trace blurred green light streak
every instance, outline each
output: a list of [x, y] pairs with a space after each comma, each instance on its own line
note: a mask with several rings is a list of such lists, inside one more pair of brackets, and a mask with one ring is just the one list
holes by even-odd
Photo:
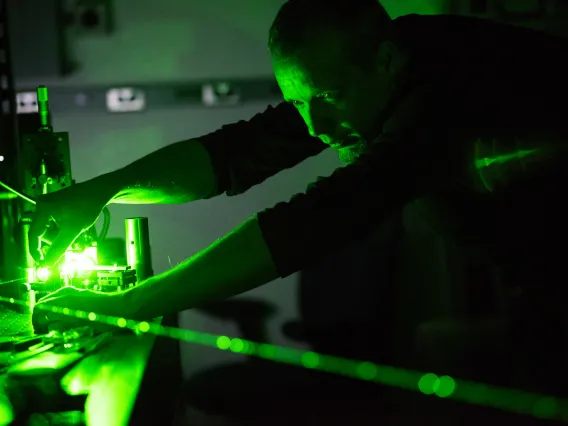
[[[439, 376], [433, 373], [426, 373], [363, 361], [354, 360], [325, 355], [309, 351], [304, 351], [241, 339], [164, 326], [155, 323], [101, 315], [94, 313], [40, 304], [36, 308], [87, 321], [123, 328], [128, 328], [139, 334], [147, 333], [251, 356], [255, 356], [269, 360], [327, 372], [352, 378], [423, 393], [457, 401], [499, 409], [505, 411], [547, 419], [554, 419], [568, 423], [568, 401], [553, 397], [458, 379], [447, 376]], [[23, 305], [29, 304], [17, 300], [0, 297], [0, 302]]]

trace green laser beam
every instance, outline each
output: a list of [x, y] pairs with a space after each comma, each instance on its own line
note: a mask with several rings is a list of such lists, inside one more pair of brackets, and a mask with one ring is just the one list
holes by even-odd
[[[354, 360], [326, 355], [309, 351], [304, 351], [263, 343], [259, 343], [237, 338], [169, 327], [145, 321], [137, 321], [78, 310], [40, 304], [36, 308], [84, 320], [132, 330], [139, 334], [146, 333], [216, 348], [228, 351], [313, 369], [388, 386], [414, 391], [476, 405], [490, 407], [518, 414], [531, 416], [543, 419], [555, 419], [568, 423], [568, 400], [544, 395], [464, 380], [457, 380], [449, 376], [439, 376], [433, 373], [426, 373], [363, 361]], [[30, 307], [29, 303], [11, 298], [0, 297], [0, 301]]]
[[25, 282], [27, 278], [22, 278], [18, 279], [14, 279], [6, 281], [0, 282], [0, 286], [4, 285], [11, 284], [18, 282]]

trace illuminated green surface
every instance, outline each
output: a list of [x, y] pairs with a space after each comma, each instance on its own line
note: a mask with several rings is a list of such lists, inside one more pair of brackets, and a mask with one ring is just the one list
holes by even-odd
[[537, 153], [536, 149], [531, 150], [519, 150], [508, 154], [492, 157], [488, 157], [475, 160], [475, 167], [478, 169], [482, 169], [486, 167], [490, 167], [491, 165], [504, 164], [517, 160], [521, 160], [526, 157], [533, 154]]
[[[137, 334], [146, 333], [217, 348], [222, 350], [259, 357], [273, 361], [296, 365], [384, 385], [416, 391], [429, 395], [460, 401], [466, 403], [491, 407], [515, 413], [534, 416], [540, 418], [554, 418], [568, 423], [568, 401], [546, 396], [457, 379], [447, 376], [438, 376], [433, 373], [425, 373], [388, 366], [324, 355], [309, 351], [303, 351], [240, 339], [163, 326], [157, 323], [141, 322], [65, 308], [39, 305], [38, 308], [65, 315], [134, 330]], [[79, 392], [84, 386], [70, 383], [66, 386], [70, 393]], [[13, 299], [0, 298], [1, 301], [17, 304], [26, 304]]]

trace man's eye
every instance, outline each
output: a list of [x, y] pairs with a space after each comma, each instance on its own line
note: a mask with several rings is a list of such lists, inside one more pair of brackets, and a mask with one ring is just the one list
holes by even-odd
[[300, 101], [292, 101], [291, 103], [296, 107], [300, 106], [301, 104], [302, 106], [302, 102]]
[[327, 101], [331, 101], [336, 100], [338, 94], [330, 92], [326, 92], [321, 95], [320, 98]]

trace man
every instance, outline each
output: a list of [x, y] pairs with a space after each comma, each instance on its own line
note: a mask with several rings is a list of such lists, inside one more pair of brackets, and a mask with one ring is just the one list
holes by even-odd
[[142, 203], [175, 204], [213, 197], [220, 194], [238, 195], [273, 175], [331, 147], [346, 164], [302, 194], [259, 213], [209, 247], [169, 271], [152, 278], [124, 294], [110, 295], [67, 289], [52, 296], [48, 303], [139, 319], [175, 313], [217, 299], [230, 297], [293, 273], [345, 247], [370, 237], [381, 224], [406, 204], [427, 196], [438, 203], [417, 203], [441, 230], [477, 238], [506, 260], [520, 253], [530, 256], [540, 232], [519, 235], [517, 226], [533, 213], [535, 202], [543, 212], [553, 212], [552, 204], [543, 204], [543, 191], [563, 169], [556, 164], [566, 134], [563, 106], [568, 94], [566, 55], [568, 45], [563, 39], [523, 29], [467, 18], [447, 16], [408, 16], [391, 21], [376, 0], [349, 1], [291, 0], [283, 5], [270, 30], [269, 46], [274, 72], [286, 102], [255, 116], [249, 121], [228, 125], [214, 133], [165, 147], [117, 171], [40, 198], [29, 239], [38, 248], [43, 234], [56, 227], [59, 233], [43, 259], [39, 250], [33, 253], [37, 261], [54, 265], [78, 234], [91, 226], [107, 203]]

